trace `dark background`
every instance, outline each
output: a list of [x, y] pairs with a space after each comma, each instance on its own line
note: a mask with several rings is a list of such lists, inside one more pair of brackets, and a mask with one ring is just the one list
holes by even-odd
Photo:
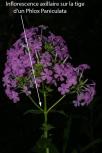
[[[26, 28], [33, 26], [43, 25], [47, 25], [53, 33], [63, 36], [67, 43], [69, 48], [70, 53], [72, 57], [72, 62], [76, 65], [83, 63], [87, 63], [91, 66], [91, 70], [89, 72], [87, 76], [96, 82], [96, 94], [94, 102], [90, 106], [76, 109], [71, 106], [69, 106], [65, 103], [63, 107], [63, 110], [67, 111], [66, 107], [68, 107], [68, 114], [73, 114], [72, 124], [71, 129], [70, 135], [70, 139], [67, 153], [71, 153], [71, 151], [75, 148], [79, 153], [81, 148], [98, 138], [102, 139], [102, 124], [101, 126], [102, 118], [102, 105], [101, 101], [102, 71], [102, 58], [101, 54], [102, 46], [102, 10], [101, 3], [95, 0], [86, 3], [86, 7], [78, 8], [68, 8], [68, 14], [57, 14], [27, 15], [23, 16]], [[12, 14], [11, 8], [6, 8], [2, 5], [0, 8], [0, 84], [1, 82], [0, 91], [0, 153], [17, 153], [15, 152], [24, 153], [32, 152], [31, 149], [42, 132], [39, 130], [39, 126], [41, 126], [41, 121], [42, 117], [38, 115], [30, 115], [24, 116], [23, 113], [32, 106], [26, 97], [22, 97], [22, 101], [16, 104], [13, 104], [4, 93], [4, 89], [2, 86], [2, 80], [4, 65], [6, 61], [6, 50], [18, 39], [21, 32], [23, 31], [21, 23], [20, 16]], [[58, 128], [53, 132], [54, 134], [53, 140], [61, 152], [61, 148], [62, 142], [62, 137], [65, 121], [66, 121], [64, 117], [59, 115], [53, 115], [49, 117], [51, 122]], [[94, 153], [98, 153], [102, 143], [98, 143], [93, 147], [86, 152]], [[0, 2], [2, 4], [4, 2]]]

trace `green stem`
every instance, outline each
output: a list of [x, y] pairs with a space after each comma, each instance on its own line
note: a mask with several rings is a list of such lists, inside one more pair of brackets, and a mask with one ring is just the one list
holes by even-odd
[[48, 133], [47, 135], [47, 108], [46, 97], [46, 93], [44, 91], [44, 126], [45, 124], [44, 132], [44, 136], [47, 140]]
[[[48, 120], [47, 117], [48, 113], [47, 112], [47, 105], [46, 96], [46, 92], [44, 90], [44, 137], [47, 141], [48, 137], [47, 121]], [[49, 153], [49, 149], [50, 148], [46, 147], [46, 153]]]
[[44, 112], [42, 108], [38, 105], [36, 103], [30, 95], [28, 96], [29, 98], [36, 107], [42, 112]]
[[62, 98], [63, 100], [66, 95], [63, 96], [50, 107], [47, 111], [47, 113], [51, 111], [60, 101], [61, 103]]

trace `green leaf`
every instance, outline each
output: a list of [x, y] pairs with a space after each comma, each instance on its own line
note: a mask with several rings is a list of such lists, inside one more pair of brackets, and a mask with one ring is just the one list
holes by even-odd
[[33, 114], [39, 114], [43, 113], [43, 112], [39, 110], [29, 109], [31, 110], [28, 110], [23, 114], [26, 115], [30, 113]]
[[42, 128], [44, 131], [45, 127], [47, 131], [49, 131], [53, 129], [54, 128], [56, 128], [50, 124], [47, 124], [47, 125], [43, 123], [42, 126], [41, 130]]
[[65, 117], [69, 117], [68, 116], [63, 110], [59, 111], [55, 110], [51, 110], [50, 113], [58, 113], [65, 116]]
[[46, 96], [49, 96], [49, 92], [50, 94], [53, 90], [51, 87], [47, 86], [43, 86], [43, 88], [41, 89], [39, 89], [39, 91], [43, 96], [44, 92], [46, 92]]
[[66, 117], [68, 117], [68, 115], [63, 111], [55, 111], [58, 113], [65, 116]]
[[45, 86], [45, 90], [48, 92], [52, 92], [54, 90], [48, 86]]
[[46, 139], [43, 137], [41, 137], [38, 141], [35, 146], [35, 152], [38, 153], [46, 153], [46, 148], [50, 149], [49, 150], [49, 153], [59, 153], [57, 149], [53, 143], [52, 143], [50, 139]]

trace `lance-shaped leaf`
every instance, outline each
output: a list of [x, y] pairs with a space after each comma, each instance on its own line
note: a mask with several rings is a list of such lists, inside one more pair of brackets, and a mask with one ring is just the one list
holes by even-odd
[[43, 113], [43, 112], [39, 110], [29, 109], [31, 110], [28, 110], [23, 114], [26, 115], [30, 113], [33, 114], [39, 114]]
[[48, 131], [53, 130], [51, 129], [56, 128], [50, 124], [47, 124], [47, 125], [43, 123], [41, 128], [42, 130], [46, 129]]

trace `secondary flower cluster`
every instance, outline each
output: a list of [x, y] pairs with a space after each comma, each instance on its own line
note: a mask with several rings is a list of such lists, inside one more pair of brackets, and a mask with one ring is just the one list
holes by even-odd
[[62, 96], [63, 95], [70, 93], [77, 93], [77, 99], [78, 100], [74, 101], [73, 100], [74, 106], [82, 106], [86, 104], [89, 104], [92, 100], [95, 94], [95, 84], [89, 84], [89, 86], [86, 82], [88, 81], [83, 80], [83, 71], [90, 68], [87, 64], [82, 64], [77, 67], [73, 67], [73, 66], [70, 62], [70, 57], [67, 45], [63, 38], [61, 36], [57, 36], [50, 32], [45, 32], [47, 31], [45, 26], [41, 26], [37, 27], [33, 27], [29, 29], [26, 29], [26, 34], [29, 47], [29, 49], [25, 40], [25, 35], [23, 32], [20, 37], [7, 52], [7, 62], [5, 63], [5, 67], [3, 80], [3, 84], [5, 88], [5, 91], [8, 97], [15, 103], [20, 100], [20, 93], [24, 93], [27, 95], [31, 94], [33, 88], [38, 88], [39, 91], [42, 87], [44, 85], [53, 87], [54, 86]]

